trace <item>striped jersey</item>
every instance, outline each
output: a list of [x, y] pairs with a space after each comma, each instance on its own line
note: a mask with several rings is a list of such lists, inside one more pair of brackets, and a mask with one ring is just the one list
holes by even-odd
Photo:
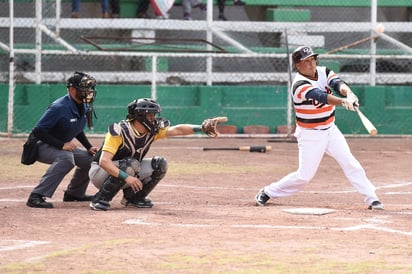
[[307, 97], [308, 92], [316, 88], [328, 94], [332, 94], [332, 90], [330, 86], [331, 81], [339, 79], [337, 75], [331, 70], [325, 67], [317, 66], [317, 79], [311, 79], [306, 77], [299, 73], [297, 73], [292, 83], [292, 100], [295, 108], [296, 124], [301, 127], [311, 129], [325, 129], [330, 127], [334, 123], [335, 117], [335, 106], [319, 102], [318, 101]]

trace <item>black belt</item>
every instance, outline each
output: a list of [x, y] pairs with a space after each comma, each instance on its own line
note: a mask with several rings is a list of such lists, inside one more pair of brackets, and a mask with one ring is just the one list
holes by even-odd
[[322, 129], [318, 129], [312, 128], [312, 130], [327, 130], [331, 128], [329, 127]]

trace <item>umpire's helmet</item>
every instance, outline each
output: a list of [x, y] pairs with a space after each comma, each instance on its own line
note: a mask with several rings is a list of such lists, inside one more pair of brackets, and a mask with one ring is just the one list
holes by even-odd
[[137, 99], [133, 101], [128, 104], [128, 113], [126, 118], [129, 120], [136, 120], [143, 124], [147, 130], [148, 130], [153, 134], [157, 133], [158, 127], [158, 123], [157, 119], [154, 121], [150, 121], [146, 119], [146, 114], [150, 113], [154, 113], [156, 115], [161, 113], [161, 108], [159, 103], [154, 100], [147, 98], [140, 98], [142, 99]]
[[293, 51], [292, 56], [292, 60], [294, 65], [312, 56], [314, 56], [316, 60], [318, 55], [319, 54], [315, 54], [312, 48], [308, 46], [301, 46], [299, 47]]
[[93, 102], [96, 95], [96, 82], [95, 78], [85, 73], [81, 72], [75, 72], [71, 77], [67, 79], [66, 84], [66, 88], [73, 87], [76, 89], [76, 97], [80, 100], [87, 103], [91, 103]]

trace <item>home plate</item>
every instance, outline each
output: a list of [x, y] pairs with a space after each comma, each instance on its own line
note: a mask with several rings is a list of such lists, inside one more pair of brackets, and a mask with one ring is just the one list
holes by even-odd
[[322, 215], [330, 213], [335, 212], [335, 210], [326, 208], [292, 208], [288, 209], [283, 209], [282, 211], [293, 214], [310, 215]]

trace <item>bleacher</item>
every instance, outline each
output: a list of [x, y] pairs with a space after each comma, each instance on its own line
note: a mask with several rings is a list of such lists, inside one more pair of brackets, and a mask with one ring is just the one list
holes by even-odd
[[[371, 5], [371, 0], [348, 0], [343, 2], [336, 0], [313, 0], [309, 1], [305, 0], [243, 0], [248, 4], [243, 7], [232, 7], [233, 1], [227, 0], [226, 5], [234, 10], [226, 11], [230, 15], [240, 14], [249, 15], [254, 12], [261, 14], [261, 18], [255, 16], [253, 21], [268, 22], [279, 22], [279, 26], [283, 23], [308, 23], [319, 22], [318, 18], [313, 18], [312, 10], [321, 7], [336, 7], [336, 9], [348, 7], [361, 7], [367, 9]], [[305, 32], [306, 27], [300, 32], [288, 32], [288, 36], [289, 44], [293, 45], [300, 44], [306, 44], [315, 47], [319, 53], [326, 52], [325, 43], [326, 38], [324, 33]], [[286, 48], [271, 44], [261, 44], [263, 45], [251, 46], [247, 45], [252, 52], [269, 53], [284, 53]], [[135, 15], [138, 1], [134, 0], [120, 0], [121, 6], [121, 10], [130, 14], [127, 16], [121, 16], [122, 19], [135, 18]], [[412, 6], [412, 1], [408, 0], [381, 0], [377, 2], [379, 7], [408, 7]], [[82, 13], [86, 10], [85, 3], [93, 4], [95, 7], [96, 16], [90, 17], [81, 15], [83, 19], [100, 18], [100, 0], [82, 0]], [[144, 28], [148, 29], [153, 28], [157, 32], [156, 27], [150, 22], [140, 22], [138, 23], [128, 23], [138, 30]], [[79, 28], [85, 28], [85, 24], [77, 20], [66, 23], [63, 19], [61, 28], [72, 28], [71, 23], [74, 27], [79, 23]], [[62, 18], [70, 16], [70, 0], [62, 0], [66, 6], [62, 8]], [[93, 50], [94, 48], [90, 44], [84, 43], [82, 44], [76, 44], [76, 48], [83, 50]], [[42, 49], [64, 49], [63, 45], [55, 44], [50, 46], [44, 43]], [[28, 0], [15, 0], [15, 9], [17, 13], [20, 11], [19, 4], [33, 2]], [[279, 33], [278, 44], [284, 44], [285, 39], [284, 34], [279, 29], [274, 31]], [[197, 21], [185, 26], [189, 29], [196, 32], [199, 28], [193, 26], [193, 25], [205, 23]], [[176, 13], [173, 19], [177, 19], [181, 18], [181, 9], [174, 7], [172, 11]], [[161, 71], [167, 70], [168, 64], [167, 59], [162, 59]], [[117, 23], [113, 20], [107, 30], [115, 30]], [[340, 67], [339, 61], [331, 61], [337, 72]], [[236, 52], [236, 48], [226, 45], [230, 52]], [[249, 18], [245, 16], [242, 23], [247, 24]], [[148, 71], [151, 67], [150, 62], [144, 66]], [[133, 37], [133, 30], [125, 26], [125, 30], [130, 31]], [[181, 0], [176, 0], [175, 5], [181, 5]], [[94, 22], [89, 21], [86, 25], [94, 26]], [[254, 22], [252, 27], [259, 27], [258, 22]], [[172, 23], [181, 26], [183, 22], [174, 22]], [[356, 53], [363, 54], [362, 49], [358, 49]], [[167, 24], [167, 22], [155, 22], [158, 24]], [[21, 42], [17, 41], [18, 46], [23, 45]], [[168, 25], [167, 30], [173, 30]], [[122, 27], [126, 22], [121, 22]], [[119, 45], [107, 45], [116, 47]], [[34, 43], [33, 45], [28, 48], [34, 48]], [[237, 21], [235, 17], [232, 21]], [[2, 54], [6, 54], [1, 49]], [[4, 0], [0, 0], [1, 4]], [[216, 6], [214, 10], [216, 13]]]

